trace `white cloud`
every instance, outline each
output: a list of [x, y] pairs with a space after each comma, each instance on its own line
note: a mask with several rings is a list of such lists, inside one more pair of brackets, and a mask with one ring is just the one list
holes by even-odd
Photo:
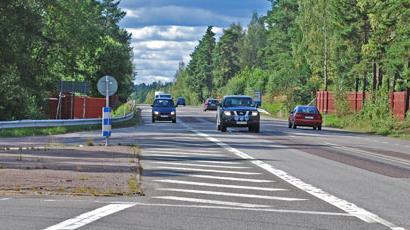
[[[127, 28], [127, 31], [132, 33], [132, 41], [131, 46], [133, 47], [134, 57], [133, 62], [138, 73], [136, 83], [140, 83], [144, 82], [149, 83], [160, 80], [160, 81], [169, 82], [174, 80], [174, 75], [181, 61], [188, 63], [190, 59], [190, 55], [193, 51], [198, 42], [202, 37], [205, 32], [207, 27], [168, 26], [147, 26], [140, 28]], [[213, 30], [219, 37], [222, 33], [224, 28], [214, 27]]]

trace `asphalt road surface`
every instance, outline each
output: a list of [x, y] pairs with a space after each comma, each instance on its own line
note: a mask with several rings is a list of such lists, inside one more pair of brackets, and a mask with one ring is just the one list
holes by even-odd
[[[150, 107], [142, 106], [143, 125], [113, 130], [112, 144], [137, 144], [142, 147], [143, 185], [145, 197], [77, 197], [63, 196], [55, 197], [0, 196], [0, 229], [234, 229], [410, 229], [410, 142], [391, 138], [346, 132], [341, 130], [325, 128], [321, 131], [315, 131], [310, 128], [287, 129], [287, 122], [262, 117], [261, 133], [248, 133], [246, 129], [234, 128], [223, 134], [215, 130], [215, 112], [204, 112], [196, 107], [179, 107], [177, 124], [165, 122], [151, 123]], [[91, 138], [102, 143], [100, 132], [95, 131], [45, 137], [7, 138], [0, 139], [0, 145], [43, 145], [51, 142], [68, 144], [83, 144]]]

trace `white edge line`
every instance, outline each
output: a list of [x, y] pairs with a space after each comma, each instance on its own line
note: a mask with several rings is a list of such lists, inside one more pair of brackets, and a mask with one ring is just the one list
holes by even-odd
[[360, 219], [368, 223], [378, 223], [388, 227], [395, 230], [404, 229], [382, 218], [377, 215], [357, 206], [354, 204], [345, 200], [339, 198], [326, 192], [321, 189], [307, 183], [306, 183], [300, 179], [293, 176], [282, 170], [277, 169], [270, 165], [260, 160], [256, 160], [251, 156], [236, 149], [223, 142], [204, 133], [198, 131], [194, 129], [188, 125], [182, 122], [180, 122], [182, 125], [192, 132], [196, 133], [198, 135], [203, 137], [236, 155], [244, 159], [250, 160], [253, 164], [259, 167], [280, 178], [290, 184], [320, 199], [340, 209], [345, 211], [350, 214], [355, 216]]

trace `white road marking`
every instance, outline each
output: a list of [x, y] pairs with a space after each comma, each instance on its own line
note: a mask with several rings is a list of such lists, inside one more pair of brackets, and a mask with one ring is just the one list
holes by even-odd
[[146, 148], [148, 149], [144, 149], [144, 151], [150, 151], [161, 152], [168, 151], [172, 152], [175, 151], [179, 152], [184, 151], [195, 151], [197, 153], [219, 153], [220, 151], [221, 150], [211, 149], [188, 149], [170, 148]]
[[208, 172], [222, 173], [229, 174], [250, 175], [258, 175], [262, 173], [249, 172], [235, 171], [218, 170], [204, 169], [189, 168], [175, 167], [160, 166], [158, 167], [154, 167], [154, 169], [165, 169], [176, 170], [191, 171]]
[[264, 199], [271, 200], [292, 201], [304, 201], [308, 199], [294, 198], [287, 197], [269, 196], [251, 194], [229, 193], [225, 192], [208, 191], [202, 190], [178, 189], [174, 188], [158, 188], [155, 190], [164, 191], [172, 191], [177, 192], [192, 193], [197, 194], [216, 195], [221, 196], [240, 197], [249, 198]]
[[168, 151], [156, 152], [143, 151], [143, 156], [145, 152], [146, 153], [148, 153], [145, 155], [152, 155], [149, 153], [152, 153], [157, 154], [155, 153], [164, 154], [180, 155], [184, 155], [201, 156], [216, 156], [220, 157], [224, 156], [223, 154], [219, 154], [203, 153], [196, 153], [180, 152], [176, 152], [178, 151], [172, 152]]
[[123, 210], [132, 207], [136, 205], [136, 203], [123, 203], [121, 204], [110, 204], [102, 207], [80, 215], [71, 219], [70, 219], [49, 227], [43, 230], [74, 230], [91, 223], [99, 219], [112, 214]]
[[[237, 210], [265, 212], [285, 213], [298, 214], [323, 215], [332, 216], [339, 216], [354, 217], [353, 215], [346, 213], [327, 212], [315, 211], [292, 210], [278, 209], [261, 208], [241, 207], [236, 207], [216, 206], [194, 205], [167, 204], [137, 203], [138, 206], [147, 206], [170, 207], [193, 208], [214, 209]], [[204, 202], [198, 202], [199, 199], [181, 197], [167, 196], [162, 197], [153, 197], [159, 199], [165, 199], [183, 201], [191, 202], [206, 203]], [[213, 200], [204, 200], [209, 201], [213, 202]], [[254, 204], [249, 204], [252, 205]]]
[[184, 176], [198, 178], [211, 179], [220, 180], [239, 181], [244, 182], [263, 183], [271, 183], [276, 182], [272, 180], [254, 179], [243, 178], [229, 177], [216, 176], [206, 175], [194, 174], [171, 172], [157, 172], [158, 174], [167, 175], [180, 176]]
[[10, 200], [12, 198], [0, 198], [0, 201]]
[[232, 185], [220, 184], [210, 183], [196, 182], [188, 181], [176, 180], [166, 179], [163, 179], [159, 180], [153, 180], [155, 181], [165, 183], [177, 184], [192, 185], [200, 186], [213, 187], [227, 188], [244, 189], [252, 190], [265, 191], [287, 191], [287, 189], [275, 188], [260, 187], [246, 186]]
[[190, 198], [183, 197], [169, 196], [156, 196], [152, 198], [158, 199], [175, 200], [179, 201], [194, 202], [199, 203], [214, 204], [218, 205], [235, 206], [249, 208], [266, 208], [271, 206], [265, 205], [261, 205], [244, 203], [232, 202], [223, 201], [213, 200], [202, 199]]
[[355, 216], [360, 219], [368, 223], [378, 223], [386, 226], [391, 229], [398, 230], [404, 229], [382, 218], [377, 215], [357, 206], [357, 205], [337, 197], [303, 181], [300, 179], [293, 176], [282, 170], [277, 169], [270, 165], [260, 160], [256, 160], [251, 156], [236, 149], [221, 141], [206, 134], [193, 129], [193, 128], [186, 124], [181, 122], [183, 126], [200, 136], [205, 138], [238, 156], [244, 159], [250, 160], [252, 163], [274, 175], [280, 178], [290, 184], [340, 209], [345, 211], [350, 214]]
[[188, 166], [199, 167], [219, 168], [234, 169], [249, 169], [250, 167], [237, 166], [233, 166], [215, 165], [197, 164], [188, 163], [170, 162], [153, 162], [151, 163], [157, 164], [174, 165]]
[[42, 201], [46, 202], [56, 202], [58, 200], [49, 199], [47, 199]]
[[202, 160], [198, 161], [194, 161], [196, 162], [205, 163], [220, 164], [234, 165], [238, 165], [242, 164], [238, 162], [220, 161], [215, 161], [205, 160]]

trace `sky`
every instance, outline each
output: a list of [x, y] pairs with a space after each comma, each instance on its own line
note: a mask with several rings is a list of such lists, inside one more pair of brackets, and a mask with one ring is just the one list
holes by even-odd
[[260, 15], [265, 14], [270, 8], [271, 3], [267, 0], [122, 0], [120, 6], [127, 14], [124, 19], [119, 23], [121, 27], [132, 33], [132, 45], [134, 54], [134, 58], [133, 62], [137, 73], [135, 84], [145, 83], [149, 84], [155, 81], [170, 82], [174, 80], [174, 76], [180, 61], [189, 62], [191, 54], [209, 25], [214, 26], [213, 32], [216, 33], [216, 37], [221, 36], [224, 28], [228, 28], [231, 23], [239, 23], [245, 27], [249, 22], [252, 14], [255, 10]]

